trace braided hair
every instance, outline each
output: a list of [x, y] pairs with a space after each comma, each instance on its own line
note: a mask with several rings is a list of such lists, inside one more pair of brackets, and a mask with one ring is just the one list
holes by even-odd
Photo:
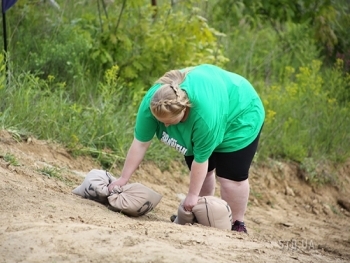
[[161, 87], [157, 90], [152, 99], [150, 104], [150, 108], [153, 115], [160, 118], [174, 117], [181, 113], [186, 107], [191, 107], [191, 105], [186, 92], [180, 88], [180, 85], [184, 80], [188, 71], [182, 72], [178, 70], [171, 70], [159, 79], [156, 83], [160, 83]]

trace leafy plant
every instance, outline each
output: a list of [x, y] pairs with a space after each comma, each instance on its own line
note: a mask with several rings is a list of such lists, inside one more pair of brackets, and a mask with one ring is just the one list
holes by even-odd
[[56, 178], [60, 179], [61, 178], [60, 176], [60, 172], [58, 168], [51, 166], [45, 166], [42, 168], [38, 169], [39, 172], [44, 175], [48, 177]]
[[310, 158], [305, 158], [301, 164], [300, 167], [304, 172], [304, 180], [310, 183], [310, 184], [319, 185], [323, 185], [331, 183], [335, 184], [337, 180], [337, 176], [336, 175], [332, 175], [323, 170], [323, 164], [327, 162], [325, 160], [321, 160], [315, 161], [314, 159]]
[[155, 79], [170, 69], [179, 68], [206, 62], [223, 65], [227, 60], [222, 54], [220, 46], [217, 41], [217, 37], [220, 33], [209, 26], [205, 18], [201, 17], [197, 8], [187, 7], [186, 12], [174, 11], [170, 5], [161, 5], [157, 7], [157, 15], [154, 17], [153, 6], [145, 5], [143, 1], [136, 1], [121, 6], [116, 3], [114, 7], [120, 12], [109, 12], [107, 16], [102, 16], [102, 28], [98, 31], [100, 22], [97, 17], [93, 18], [89, 15], [84, 16], [79, 22], [83, 30], [90, 32], [91, 46], [91, 59], [95, 65], [100, 65], [104, 70], [115, 65], [119, 67], [118, 76], [126, 82], [132, 84], [125, 88], [134, 88], [140, 85], [147, 87], [153, 83]]
[[74, 184], [72, 181], [61, 174], [62, 173], [61, 169], [60, 169], [57, 167], [49, 165], [45, 165], [45, 166], [37, 170], [39, 173], [49, 178], [56, 179], [62, 182], [68, 186], [73, 186]]
[[[341, 102], [334, 98], [335, 91], [325, 90], [325, 87], [330, 87], [326, 84], [334, 80], [330, 79], [322, 79], [324, 74], [320, 72], [321, 64], [319, 61], [314, 61], [310, 67], [300, 67], [298, 71], [292, 68], [287, 68], [285, 72], [290, 72], [286, 76], [280, 83], [285, 83], [282, 85], [272, 85], [264, 94], [264, 102], [267, 114], [261, 145], [262, 145], [260, 154], [264, 153], [273, 157], [286, 158], [301, 162], [306, 158], [312, 157], [317, 159], [321, 159], [325, 156], [334, 160], [344, 160], [350, 156], [345, 149], [348, 149], [350, 141], [346, 126], [349, 120], [348, 112], [350, 104]], [[343, 78], [344, 84], [349, 80]], [[329, 68], [328, 72], [335, 70]], [[269, 149], [263, 147], [267, 144]]]
[[[326, 56], [332, 55], [335, 47], [337, 46], [340, 38], [342, 45], [346, 37], [342, 34], [347, 27], [344, 23], [348, 18], [350, 4], [346, 1], [332, 1], [328, 0], [314, 1], [307, 1], [269, 0], [265, 1], [257, 0], [218, 0], [211, 3], [212, 12], [210, 14], [214, 23], [213, 25], [218, 27], [218, 29], [225, 32], [229, 28], [246, 24], [250, 27], [259, 29], [267, 27], [272, 27], [279, 37], [289, 48], [293, 49], [283, 35], [286, 29], [286, 25], [291, 23], [296, 26], [303, 25], [307, 28], [308, 39], [316, 43], [318, 49], [321, 49]], [[225, 16], [225, 19], [219, 19]]]
[[5, 162], [7, 162], [11, 165], [15, 166], [19, 166], [20, 165], [17, 159], [14, 155], [10, 153], [7, 153], [3, 156], [1, 157], [3, 158]]

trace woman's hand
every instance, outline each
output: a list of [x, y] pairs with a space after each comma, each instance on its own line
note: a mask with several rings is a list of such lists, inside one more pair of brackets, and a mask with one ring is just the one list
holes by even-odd
[[112, 192], [115, 186], [124, 186], [128, 181], [128, 180], [122, 177], [119, 178], [111, 183], [110, 185], [109, 183], [108, 189], [110, 193]]
[[193, 207], [198, 203], [199, 196], [197, 195], [196, 195], [189, 193], [186, 197], [183, 203], [184, 210], [187, 211], [191, 212]]
[[195, 161], [192, 162], [191, 170], [190, 175], [190, 184], [188, 193], [183, 203], [183, 208], [184, 206], [185, 211], [192, 211], [192, 209], [197, 203], [199, 198], [199, 194], [203, 185], [207, 172], [208, 166], [208, 160], [202, 163], [198, 163]]

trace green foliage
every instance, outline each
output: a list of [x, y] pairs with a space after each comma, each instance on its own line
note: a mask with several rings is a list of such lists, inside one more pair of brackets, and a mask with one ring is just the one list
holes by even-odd
[[256, 26], [267, 22], [273, 24], [273, 25], [282, 24], [286, 22], [301, 23], [309, 20], [311, 26], [320, 15], [325, 17], [325, 22], [334, 21], [334, 10], [332, 1], [328, 0], [313, 1], [307, 0], [300, 1], [278, 0], [267, 0], [263, 1], [257, 0], [218, 0], [212, 2], [213, 18], [220, 23], [219, 17], [225, 17], [232, 25], [237, 24], [242, 19], [249, 21], [251, 25]]
[[[1, 90], [5, 87], [6, 83], [6, 69], [5, 71], [6, 65], [5, 66], [4, 56], [2, 55], [0, 55], [0, 90]], [[0, 112], [1, 110], [1, 105], [0, 107]]]
[[14, 62], [18, 72], [25, 71], [29, 71], [44, 79], [51, 75], [63, 82], [72, 83], [78, 78], [82, 78], [85, 76], [86, 64], [90, 43], [88, 40], [89, 35], [81, 32], [72, 25], [60, 25], [47, 23], [45, 26], [56, 33], [41, 31], [33, 41], [32, 39], [31, 30], [26, 31], [26, 28], [18, 28], [21, 38], [17, 40], [14, 46], [14, 56], [25, 58], [23, 61]]
[[59, 168], [54, 166], [46, 165], [43, 167], [38, 169], [37, 171], [41, 174], [49, 178], [53, 178], [57, 179], [62, 182], [71, 187], [74, 185], [73, 182], [62, 175], [62, 170]]
[[309, 38], [309, 30], [307, 25], [298, 25], [287, 22], [285, 31], [278, 35], [273, 28], [267, 27], [260, 29], [250, 29], [249, 25], [244, 25], [234, 28], [223, 42], [224, 48], [226, 51], [226, 55], [231, 60], [226, 64], [226, 68], [230, 70], [238, 73], [246, 77], [253, 83], [256, 88], [260, 89], [260, 85], [270, 84], [283, 78], [285, 72], [285, 68], [289, 66], [297, 68], [310, 63], [319, 57], [320, 52], [313, 40]]
[[332, 28], [334, 28], [335, 33], [338, 39], [338, 41], [334, 49], [328, 49], [327, 52], [328, 57], [330, 57], [329, 61], [334, 61], [334, 59], [340, 59], [344, 61], [344, 71], [350, 73], [350, 36], [349, 32], [350, 18], [350, 2], [346, 0], [338, 0], [340, 1], [335, 1], [336, 17], [332, 24]]
[[[223, 66], [227, 59], [222, 53], [222, 49], [218, 41], [223, 35], [209, 25], [204, 17], [200, 16], [200, 10], [192, 5], [201, 1], [196, 0], [181, 4], [182, 8], [177, 11], [171, 7], [169, 3], [157, 6], [156, 14], [153, 7], [143, 1], [137, 1], [111, 2], [104, 10], [100, 4], [98, 11], [95, 6], [82, 1], [78, 2], [65, 2], [62, 11], [51, 8], [45, 3], [22, 2], [14, 7], [9, 23], [14, 33], [10, 39], [11, 57], [17, 58], [11, 61], [15, 74], [30, 72], [45, 80], [50, 76], [54, 77], [56, 81], [64, 83], [75, 93], [75, 98], [79, 97], [80, 89], [75, 87], [92, 81], [96, 84], [101, 81], [105, 71], [115, 66], [118, 68], [117, 75], [120, 80], [124, 82], [124, 89], [134, 97], [134, 104], [138, 102], [145, 89], [152, 85], [155, 79], [170, 69], [184, 67], [202, 63], [211, 63]], [[90, 87], [85, 92], [95, 95], [98, 89]]]
[[83, 92], [76, 102], [72, 101], [69, 94], [64, 85], [60, 83], [52, 83], [51, 80], [44, 80], [27, 73], [23, 73], [17, 77], [17, 81], [10, 87], [2, 92], [7, 99], [4, 106], [4, 111], [0, 117], [3, 127], [23, 127], [34, 132], [40, 138], [44, 138], [57, 139], [68, 144], [79, 144], [81, 141], [76, 141], [75, 136], [79, 135], [84, 144], [89, 146], [95, 145], [94, 140], [98, 139], [97, 145], [104, 148], [106, 144], [105, 138], [106, 134], [112, 135], [114, 130], [125, 123], [121, 120], [125, 119], [123, 115], [127, 113], [119, 104], [115, 104], [114, 101], [118, 96], [115, 91], [107, 92], [102, 89], [100, 97], [96, 99], [90, 98]]
[[[28, 60], [31, 64], [27, 66], [32, 72], [36, 72], [43, 78], [47, 78], [49, 74], [56, 77], [61, 81], [68, 81], [72, 82], [75, 79], [84, 77], [84, 70], [85, 58], [88, 52], [89, 44], [83, 36], [75, 33], [71, 27], [61, 29], [57, 34], [56, 33], [54, 38], [46, 39], [42, 40], [38, 46], [38, 50], [30, 53]], [[51, 45], [52, 41], [56, 43], [55, 45]]]
[[15, 166], [19, 166], [20, 165], [17, 159], [13, 154], [7, 153], [3, 156], [1, 157], [3, 158], [5, 162], [7, 162], [11, 165]]
[[60, 178], [60, 172], [58, 168], [51, 166], [45, 166], [42, 168], [37, 170], [40, 172], [40, 173], [48, 177], [51, 177]]
[[322, 169], [324, 164], [328, 162], [324, 159], [320, 159], [316, 161], [312, 158], [305, 158], [301, 164], [300, 167], [305, 174], [304, 180], [310, 183], [311, 184], [318, 186], [319, 185], [331, 184], [336, 185], [337, 181], [337, 176], [330, 173], [328, 173], [323, 169]]
[[328, 70], [324, 72], [325, 85], [324, 86], [325, 91], [333, 96], [335, 100], [345, 104], [350, 102], [350, 73], [346, 73], [347, 69], [345, 68], [349, 65], [346, 65], [346, 61], [345, 61], [341, 59], [337, 59], [335, 64], [333, 70]]
[[[343, 161], [349, 157], [350, 137], [348, 130], [349, 117], [349, 102], [343, 102], [338, 100], [333, 96], [349, 85], [349, 78], [335, 79], [323, 79], [324, 74], [320, 71], [321, 65], [320, 61], [315, 61], [308, 67], [300, 67], [297, 72], [292, 68], [286, 68], [288, 74], [278, 83], [284, 83], [273, 85], [263, 94], [266, 111], [266, 120], [261, 150], [266, 155], [279, 158], [285, 158], [301, 162], [306, 158], [313, 157], [318, 159], [327, 156], [334, 161]], [[336, 76], [340, 69], [336, 67], [325, 71], [328, 76]], [[340, 86], [328, 86], [333, 81], [337, 81]], [[269, 145], [266, 149], [264, 145]], [[327, 90], [323, 87], [330, 88]]]
[[[296, 26], [300, 25], [307, 28], [308, 36], [309, 40], [316, 43], [317, 47], [322, 50], [324, 56], [328, 58], [327, 63], [331, 57], [333, 63], [335, 57], [338, 52], [342, 55], [348, 52], [350, 58], [350, 50], [348, 28], [350, 6], [349, 1], [342, 0], [340, 1], [322, 0], [318, 1], [304, 1], [272, 0], [263, 1], [257, 0], [218, 0], [211, 3], [213, 11], [209, 15], [213, 21], [213, 25], [223, 32], [227, 32], [232, 28], [240, 27], [247, 24], [250, 28], [260, 30], [269, 26], [274, 29], [282, 41], [293, 50], [293, 46], [290, 46], [288, 40], [284, 38], [283, 34], [287, 30], [286, 25], [291, 23]], [[289, 53], [289, 50], [284, 51]]]
[[118, 75], [126, 82], [132, 84], [134, 88], [139, 84], [147, 87], [153, 83], [155, 79], [170, 69], [180, 68], [205, 62], [221, 65], [227, 61], [222, 52], [217, 42], [217, 35], [221, 34], [208, 25], [206, 19], [200, 16], [198, 9], [189, 7], [185, 12], [174, 12], [169, 5], [160, 5], [155, 16], [151, 5], [144, 5], [143, 1], [131, 3], [127, 2], [126, 6], [113, 5], [117, 12], [108, 12], [108, 17], [102, 16], [101, 30], [97, 30], [99, 23], [98, 19], [87, 15], [82, 18], [79, 23], [84, 30], [90, 29], [91, 38], [91, 58], [95, 65], [99, 65], [103, 70], [116, 64], [119, 68]]

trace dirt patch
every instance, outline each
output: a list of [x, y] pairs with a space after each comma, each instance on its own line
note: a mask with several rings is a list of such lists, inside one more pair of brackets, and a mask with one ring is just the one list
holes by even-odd
[[[169, 218], [178, 209], [179, 197], [187, 191], [188, 177], [178, 163], [173, 165], [173, 172], [162, 172], [151, 163], [143, 163], [131, 180], [133, 182], [140, 182], [163, 195], [161, 202], [151, 213], [139, 218], [131, 218], [112, 211], [103, 205], [72, 194], [72, 189], [81, 183], [86, 173], [92, 169], [101, 167], [94, 160], [84, 157], [74, 158], [60, 145], [31, 138], [20, 139], [5, 131], [0, 131], [0, 193], [2, 197], [0, 205], [0, 262], [153, 262], [330, 262], [350, 262], [350, 214], [347, 207], [350, 199], [349, 185], [350, 162], [332, 170], [337, 172], [337, 186], [313, 187], [305, 183], [296, 165], [274, 161], [261, 165], [253, 165], [250, 176], [251, 192], [246, 219], [249, 235], [195, 225], [181, 226], [171, 223]], [[117, 167], [113, 172], [116, 176], [121, 167]]]

